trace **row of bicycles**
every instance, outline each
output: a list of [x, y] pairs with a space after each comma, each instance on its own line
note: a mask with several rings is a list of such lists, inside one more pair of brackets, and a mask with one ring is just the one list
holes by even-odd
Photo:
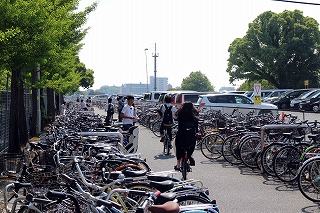
[[122, 131], [119, 125], [108, 126], [104, 125], [104, 117], [89, 111], [81, 112], [68, 108], [64, 115], [57, 116], [55, 122], [48, 128], [46, 133], [38, 140], [33, 140], [28, 143], [23, 152], [23, 158], [18, 162], [14, 172], [6, 170], [1, 175], [3, 180], [8, 181], [2, 192], [1, 211], [9, 213], [18, 212], [92, 212], [99, 213], [106, 212], [111, 213], [134, 212], [208, 212], [217, 213], [219, 210], [215, 200], [211, 199], [208, 191], [199, 180], [183, 180], [175, 176], [175, 171], [153, 171], [141, 154], [137, 153], [134, 148], [137, 136], [134, 130], [139, 129], [135, 127], [126, 132]]
[[[245, 166], [251, 169], [257, 169], [262, 171], [264, 175], [276, 178], [286, 183], [297, 185], [302, 194], [308, 199], [314, 202], [320, 202], [320, 122], [316, 121], [300, 121], [296, 116], [289, 114], [285, 114], [274, 117], [269, 114], [254, 115], [253, 112], [246, 115], [235, 113], [232, 115], [222, 114], [218, 111], [208, 110], [200, 114], [199, 118], [200, 122], [199, 132], [197, 135], [197, 147], [206, 158], [212, 160], [223, 159], [231, 165], [238, 165]], [[154, 114], [153, 110], [148, 110], [141, 116], [146, 120], [152, 132], [157, 136], [157, 120]]]

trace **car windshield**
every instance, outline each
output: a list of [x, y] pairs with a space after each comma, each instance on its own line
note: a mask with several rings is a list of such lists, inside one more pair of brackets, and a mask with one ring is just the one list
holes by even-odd
[[318, 90], [310, 90], [312, 91], [307, 91], [303, 93], [297, 98], [302, 99], [309, 97], [312, 97], [317, 91]]
[[245, 96], [250, 97], [251, 97], [251, 96], [253, 93], [253, 91], [248, 91], [244, 93]]
[[279, 98], [283, 98], [284, 97], [288, 94], [292, 92], [292, 90], [288, 90], [290, 91], [287, 91], [283, 93], [279, 96]]
[[307, 97], [310, 98], [315, 98], [319, 96], [320, 92], [320, 90], [315, 90], [314, 93], [311, 94]]

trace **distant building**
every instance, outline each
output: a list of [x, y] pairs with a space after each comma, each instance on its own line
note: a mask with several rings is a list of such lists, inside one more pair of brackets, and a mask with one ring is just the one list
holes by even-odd
[[147, 91], [147, 84], [144, 84], [141, 83], [137, 84], [123, 84], [120, 89], [120, 93], [123, 94], [132, 94], [141, 95]]
[[236, 90], [235, 87], [221, 87], [219, 90], [219, 92], [223, 92], [234, 91]]
[[168, 89], [168, 78], [166, 77], [157, 77], [156, 80], [156, 88], [154, 88], [154, 84], [155, 80], [154, 81], [154, 76], [150, 76], [149, 92], [150, 91], [167, 91]]

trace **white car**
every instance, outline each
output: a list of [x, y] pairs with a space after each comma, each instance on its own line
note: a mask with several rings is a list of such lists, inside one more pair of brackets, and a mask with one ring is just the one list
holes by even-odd
[[203, 109], [210, 109], [219, 110], [223, 113], [226, 113], [232, 115], [236, 108], [241, 114], [246, 114], [254, 110], [254, 114], [257, 115], [263, 113], [272, 113], [273, 116], [277, 116], [278, 111], [278, 107], [275, 105], [267, 103], [256, 104], [255, 105], [251, 99], [244, 95], [238, 94], [232, 94], [228, 93], [226, 94], [212, 94], [200, 95], [196, 105], [200, 110]]

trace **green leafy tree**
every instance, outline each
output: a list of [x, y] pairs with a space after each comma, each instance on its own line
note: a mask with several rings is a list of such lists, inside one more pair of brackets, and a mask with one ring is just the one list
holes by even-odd
[[[21, 146], [27, 143], [28, 138], [25, 107], [24, 106], [24, 85], [28, 80], [35, 68], [37, 63], [41, 64], [43, 71], [41, 78], [46, 82], [38, 82], [37, 85], [43, 84], [42, 87], [48, 87], [48, 91], [52, 91], [52, 88], [59, 88], [58, 84], [54, 83], [64, 78], [65, 83], [80, 75], [75, 75], [75, 69], [66, 69], [72, 67], [65, 59], [73, 58], [81, 46], [79, 43], [86, 33], [86, 29], [81, 29], [86, 20], [87, 15], [94, 9], [95, 5], [89, 7], [84, 11], [77, 11], [79, 0], [71, 0], [67, 1], [59, 0], [54, 1], [40, 0], [29, 0], [27, 1], [0, 1], [0, 16], [1, 20], [0, 25], [0, 60], [1, 68], [11, 72], [11, 97], [10, 114], [9, 137], [9, 152], [19, 152]], [[57, 61], [62, 65], [67, 65], [60, 71], [61, 66], [54, 66]], [[81, 79], [79, 76], [78, 85]]]
[[206, 76], [200, 71], [195, 71], [197, 72], [191, 72], [189, 76], [183, 79], [181, 86], [181, 89], [184, 90], [194, 90], [199, 92], [208, 91], [214, 91], [214, 88]]
[[272, 85], [266, 80], [262, 80], [251, 82], [253, 81], [246, 80], [245, 82], [241, 84], [239, 88], [236, 90], [241, 91], [252, 91], [254, 87], [254, 84], [261, 84], [261, 88], [262, 90], [271, 89], [277, 89], [276, 87]]
[[319, 87], [320, 50], [319, 48], [320, 42], [319, 23], [314, 19], [310, 17], [304, 17], [302, 12], [298, 10], [290, 11], [286, 10], [279, 14], [269, 11], [263, 13], [256, 18], [253, 22], [249, 24], [249, 28], [246, 34], [243, 38], [236, 38], [231, 44], [228, 50], [230, 54], [229, 56], [227, 72], [229, 73], [231, 84], [234, 80], [247, 79], [251, 82], [264, 79], [277, 88], [303, 88], [305, 79], [310, 81], [310, 87]]

